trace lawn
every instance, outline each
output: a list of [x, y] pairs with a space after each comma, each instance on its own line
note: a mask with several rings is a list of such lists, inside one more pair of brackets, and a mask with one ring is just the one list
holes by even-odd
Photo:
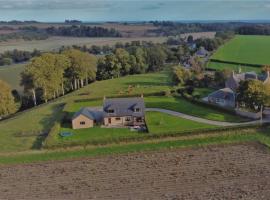
[[269, 128], [267, 132], [267, 130], [263, 132], [259, 131], [255, 131], [251, 133], [241, 133], [241, 131], [236, 132], [233, 134], [222, 134], [205, 137], [186, 139], [173, 140], [165, 141], [152, 141], [144, 143], [120, 144], [108, 146], [100, 147], [92, 147], [80, 149], [69, 149], [53, 151], [43, 151], [31, 153], [18, 154], [10, 155], [4, 155], [0, 156], [0, 164], [11, 164], [28, 163], [46, 161], [51, 161], [82, 158], [99, 156], [104, 155], [110, 155], [130, 153], [139, 152], [151, 151], [155, 151], [167, 149], [181, 148], [190, 147], [199, 147], [208, 145], [227, 144], [235, 143], [252, 142], [260, 142], [265, 145], [270, 146]]
[[6, 82], [10, 85], [12, 89], [16, 89], [17, 91], [22, 92], [23, 88], [20, 85], [20, 79], [21, 75], [20, 75], [23, 70], [24, 70], [24, 65], [26, 64], [14, 64], [12, 65], [4, 66], [0, 66], [0, 79]]
[[218, 49], [216, 53], [213, 55], [211, 59], [214, 59], [222, 61], [227, 61], [239, 63], [253, 64], [260, 65], [265, 65], [270, 64], [270, 58], [269, 54], [270, 48], [270, 37], [268, 36], [243, 36], [237, 35], [237, 36], [224, 45]]
[[14, 118], [0, 122], [0, 153], [4, 152], [25, 151], [37, 148], [40, 146], [39, 134], [47, 133], [50, 129], [56, 120], [61, 118], [63, 108], [60, 104], [64, 103], [71, 102], [70, 112], [75, 112], [81, 107], [86, 105], [91, 106], [88, 101], [83, 101], [78, 104], [73, 104], [72, 102], [80, 99], [89, 99], [100, 98], [99, 102], [95, 102], [95, 104], [101, 105], [102, 99], [104, 95], [109, 95], [116, 96], [120, 94], [127, 95], [135, 95], [139, 96], [143, 93], [144, 94], [155, 92], [159, 92], [163, 90], [168, 90], [171, 86], [170, 80], [168, 78], [167, 73], [162, 73], [146, 74], [122, 77], [122, 78], [103, 81], [98, 81], [85, 87], [84, 88], [59, 99], [55, 102], [51, 102], [20, 114]]
[[154, 112], [147, 112], [146, 115], [146, 120], [148, 129], [150, 133], [157, 134], [167, 133], [174, 132], [182, 132], [196, 130], [200, 130], [212, 128], [217, 127], [215, 126], [206, 124], [193, 121], [173, 116], [164, 113]]
[[145, 98], [146, 106], [146, 107], [151, 108], [161, 108], [176, 111], [195, 116], [211, 120], [219, 121], [236, 122], [246, 121], [246, 119], [244, 119], [235, 115], [227, 113], [205, 106], [198, 105], [190, 102], [182, 98], [176, 97], [167, 97], [163, 96], [165, 97], [149, 97]]
[[210, 61], [207, 65], [207, 68], [217, 70], [222, 70], [226, 69], [235, 70], [233, 71], [238, 72], [240, 68], [242, 72], [247, 72], [254, 71], [258, 73], [262, 72], [261, 71], [261, 67], [256, 67], [240, 65], [224, 63]]

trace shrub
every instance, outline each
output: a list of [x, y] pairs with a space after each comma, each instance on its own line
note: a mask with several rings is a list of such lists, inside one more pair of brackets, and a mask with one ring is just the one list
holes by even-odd
[[59, 122], [56, 122], [49, 132], [48, 135], [45, 140], [43, 144], [43, 148], [50, 148], [52, 146], [56, 145], [55, 142], [57, 139], [59, 132], [60, 134], [61, 126]]

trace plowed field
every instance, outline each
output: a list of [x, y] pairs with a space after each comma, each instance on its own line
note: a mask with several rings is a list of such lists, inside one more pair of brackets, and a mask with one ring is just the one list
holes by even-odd
[[267, 148], [256, 143], [250, 144], [241, 144], [200, 148], [184, 149], [156, 152], [102, 157], [86, 159], [34, 164], [6, 166], [0, 167], [0, 199], [118, 199], [228, 199], [269, 199], [270, 195], [270, 152]]

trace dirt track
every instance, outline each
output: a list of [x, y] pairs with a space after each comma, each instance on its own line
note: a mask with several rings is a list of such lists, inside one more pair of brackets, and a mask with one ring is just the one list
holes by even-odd
[[114, 156], [62, 162], [0, 167], [0, 199], [270, 199], [270, 151], [264, 147], [258, 144], [241, 144], [229, 146], [219, 147], [212, 147], [196, 149], [186, 149], [143, 154], [137, 154]]

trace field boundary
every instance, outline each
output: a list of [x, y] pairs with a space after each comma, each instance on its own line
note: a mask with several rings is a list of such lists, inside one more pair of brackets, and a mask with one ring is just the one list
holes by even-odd
[[209, 60], [210, 62], [223, 63], [227, 64], [240, 65], [254, 67], [262, 67], [265, 65], [261, 64], [255, 64], [243, 63], [239, 62], [227, 61], [216, 59], [211, 59]]

